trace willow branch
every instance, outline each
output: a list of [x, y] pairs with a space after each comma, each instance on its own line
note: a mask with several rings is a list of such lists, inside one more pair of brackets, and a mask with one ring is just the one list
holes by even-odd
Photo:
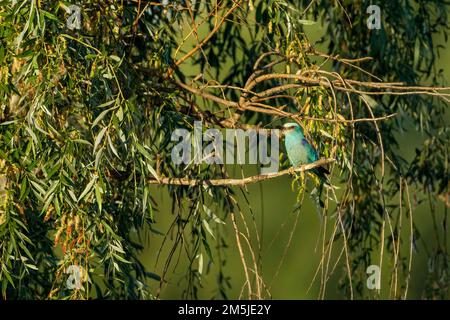
[[293, 172], [304, 172], [312, 169], [318, 167], [331, 163], [335, 161], [335, 159], [330, 159], [324, 158], [312, 163], [293, 168], [286, 169], [278, 172], [261, 175], [252, 176], [240, 179], [210, 179], [202, 180], [198, 179], [182, 178], [171, 178], [163, 177], [158, 180], [152, 179], [147, 182], [150, 184], [168, 185], [189, 186], [195, 186], [199, 185], [214, 186], [241, 186], [271, 179], [292, 173]]
[[236, 9], [240, 6], [239, 5], [236, 1], [233, 5], [225, 14], [221, 19], [219, 23], [217, 23], [211, 32], [199, 43], [190, 51], [178, 60], [175, 62], [175, 66], [178, 66], [190, 57], [209, 41], [220, 28], [229, 15]]
[[178, 85], [182, 88], [192, 93], [202, 97], [204, 98], [215, 102], [229, 107], [238, 107], [238, 103], [220, 98], [216, 96], [203, 91], [200, 89], [198, 89], [183, 83], [179, 81], [175, 81], [177, 85]]

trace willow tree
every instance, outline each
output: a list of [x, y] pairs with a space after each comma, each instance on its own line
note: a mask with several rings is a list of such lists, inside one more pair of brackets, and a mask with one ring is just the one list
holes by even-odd
[[[447, 297], [449, 278], [447, 235], [449, 127], [444, 118], [449, 93], [435, 64], [438, 47], [433, 42], [434, 37], [448, 28], [445, 1], [392, 1], [381, 4], [381, 29], [369, 29], [367, 23], [369, 1], [194, 1], [84, 1], [79, 3], [66, 1], [9, 0], [0, 2], [0, 279], [3, 298], [154, 298], [160, 292], [149, 290], [148, 281], [160, 281], [162, 290], [176, 262], [175, 253], [185, 255], [190, 262], [185, 297], [196, 297], [203, 274], [199, 262], [220, 264], [217, 287], [222, 298], [228, 293], [222, 253], [236, 244], [242, 258], [245, 297], [260, 298], [270, 295], [259, 272], [258, 252], [252, 244], [258, 238], [243, 227], [248, 219], [234, 194], [246, 184], [281, 175], [231, 179], [224, 165], [191, 163], [186, 166], [175, 166], [171, 158], [173, 130], [180, 128], [192, 130], [194, 121], [202, 121], [205, 128], [251, 128], [262, 131], [288, 121], [299, 122], [330, 164], [332, 186], [324, 191], [321, 209], [323, 233], [320, 297], [325, 297], [326, 284], [337, 260], [344, 269], [342, 287], [347, 298], [361, 297], [371, 254], [379, 247], [379, 263], [389, 264], [393, 298], [406, 297], [414, 246], [419, 235], [414, 222], [414, 209], [419, 203], [428, 202], [437, 240], [429, 253], [436, 265], [428, 283], [427, 297]], [[146, 270], [138, 258], [147, 230], [157, 232], [158, 205], [153, 196], [153, 185], [164, 185], [172, 200], [174, 220], [170, 231], [173, 245], [166, 259], [163, 275]], [[428, 137], [410, 162], [400, 157], [396, 132], [415, 129]], [[326, 27], [326, 52], [321, 52], [306, 38], [304, 27], [320, 20]], [[298, 209], [303, 201], [308, 175], [297, 174], [292, 188], [298, 193]], [[81, 267], [81, 287], [67, 288], [67, 272], [73, 266]], [[237, 242], [225, 244], [222, 222], [233, 225]], [[420, 81], [432, 81], [431, 86], [421, 86]], [[296, 171], [308, 171], [314, 164]], [[212, 212], [225, 212], [220, 218]]]

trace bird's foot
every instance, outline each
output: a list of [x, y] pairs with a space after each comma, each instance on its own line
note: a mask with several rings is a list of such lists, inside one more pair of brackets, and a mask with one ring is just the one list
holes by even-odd
[[295, 168], [294, 167], [290, 167], [288, 172], [289, 172], [290, 175], [296, 176]]

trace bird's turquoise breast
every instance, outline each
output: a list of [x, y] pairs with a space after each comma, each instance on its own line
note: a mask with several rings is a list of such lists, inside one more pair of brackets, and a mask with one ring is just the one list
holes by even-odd
[[301, 141], [304, 139], [302, 135], [297, 134], [294, 132], [286, 135], [285, 140], [285, 144], [288, 158], [293, 166], [297, 166], [311, 162], [310, 155], [309, 144], [305, 144]]

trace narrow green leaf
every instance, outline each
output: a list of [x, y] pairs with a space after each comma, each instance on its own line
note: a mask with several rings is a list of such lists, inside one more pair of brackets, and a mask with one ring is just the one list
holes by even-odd
[[110, 135], [107, 135], [107, 138], [109, 146], [114, 155], [119, 159], [120, 159], [120, 157], [115, 147], [114, 146], [110, 137]]
[[118, 62], [122, 61], [121, 60], [118, 56], [114, 55], [111, 55], [108, 57], [117, 62]]
[[198, 271], [200, 275], [202, 274], [203, 270], [203, 256], [201, 252], [198, 256], [199, 262]]
[[97, 106], [97, 108], [102, 108], [107, 107], [111, 105], [116, 102], [116, 99], [109, 101], [104, 103]]
[[95, 152], [98, 146], [102, 140], [103, 137], [105, 133], [108, 128], [109, 127], [104, 127], [99, 133], [96, 138], [94, 144], [94, 152]]
[[317, 23], [316, 21], [306, 20], [298, 20], [299, 23], [303, 25], [313, 25]]
[[107, 114], [113, 110], [117, 108], [115, 107], [108, 109], [101, 112], [94, 121], [91, 127], [94, 128], [106, 115]]
[[36, 182], [31, 180], [30, 181], [30, 182], [39, 193], [40, 193], [43, 197], [46, 193], [43, 187]]
[[95, 186], [95, 194], [97, 203], [99, 208], [99, 212], [103, 211], [102, 210], [102, 197], [99, 185], [97, 183]]
[[78, 202], [86, 196], [92, 188], [92, 187], [96, 181], [97, 179], [95, 176], [86, 186], [85, 188], [78, 199]]
[[149, 152], [142, 146], [138, 143], [135, 144], [135, 145], [139, 152], [143, 155], [148, 159], [152, 161], [153, 161], [153, 160]]
[[75, 194], [70, 188], [68, 191], [69, 196], [71, 197], [74, 202], [77, 202], [77, 199]]
[[48, 199], [52, 194], [58, 186], [59, 185], [59, 181], [57, 180], [55, 181], [54, 181], [48, 190], [45, 194], [44, 199]]
[[204, 219], [203, 222], [203, 226], [204, 224], [205, 228], [211, 236], [215, 239], [215, 236], [208, 222]]

